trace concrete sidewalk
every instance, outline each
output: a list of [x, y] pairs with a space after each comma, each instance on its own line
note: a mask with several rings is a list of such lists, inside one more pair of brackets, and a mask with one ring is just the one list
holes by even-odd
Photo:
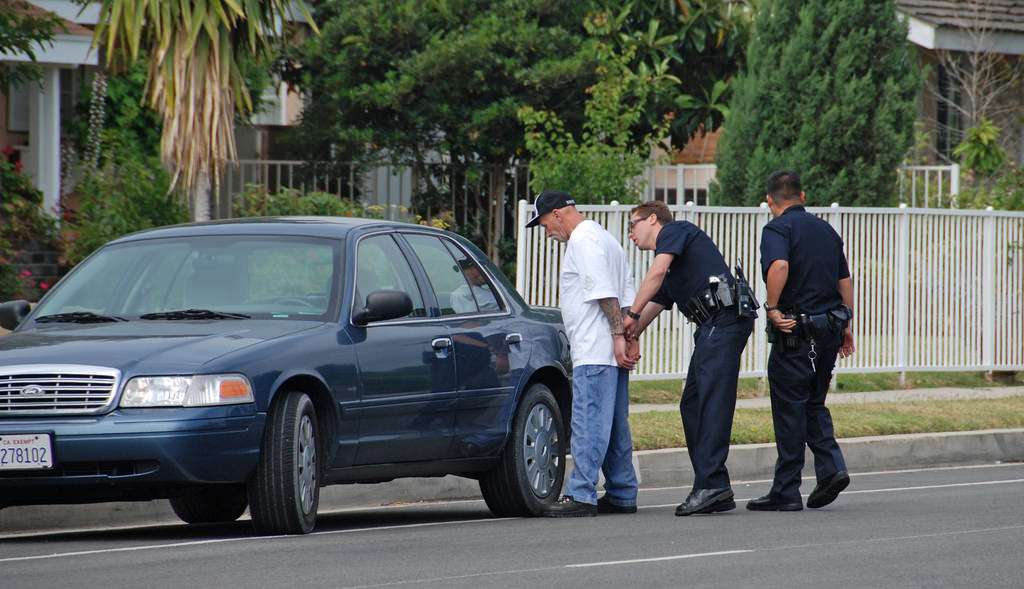
[[[826, 405], [860, 403], [947, 400], [964, 400], [993, 399], [1020, 396], [1024, 396], [1024, 386], [1008, 387], [964, 388], [935, 388], [843, 393], [832, 393], [827, 397]], [[638, 413], [654, 411], [666, 411], [679, 412], [679, 404], [631, 404], [630, 413]], [[737, 408], [770, 408], [770, 400], [767, 396], [758, 398], [742, 399], [737, 400]]]

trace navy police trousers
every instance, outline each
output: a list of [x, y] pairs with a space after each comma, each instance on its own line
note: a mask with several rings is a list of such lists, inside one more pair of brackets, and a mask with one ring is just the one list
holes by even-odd
[[816, 357], [813, 364], [809, 358], [810, 341], [801, 339], [794, 348], [775, 343], [769, 356], [768, 373], [773, 420], [778, 455], [771, 495], [780, 501], [796, 502], [801, 500], [800, 487], [806, 445], [813, 453], [817, 481], [826, 480], [840, 470], [847, 470], [844, 459], [835, 437], [831, 416], [824, 404], [841, 342], [836, 338], [819, 338], [815, 345]]
[[753, 319], [737, 317], [733, 308], [719, 312], [698, 327], [694, 335], [694, 347], [680, 404], [680, 410], [687, 449], [694, 473], [693, 489], [714, 489], [731, 487], [726, 465], [736, 400], [740, 358], [753, 327]]

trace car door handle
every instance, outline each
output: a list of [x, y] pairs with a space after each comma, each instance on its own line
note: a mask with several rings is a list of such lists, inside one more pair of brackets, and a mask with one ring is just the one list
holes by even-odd
[[431, 341], [431, 346], [436, 350], [438, 350], [446, 348], [451, 347], [453, 341], [449, 338], [437, 338]]
[[509, 333], [505, 339], [505, 343], [509, 345], [521, 343], [522, 339], [521, 334], [517, 333]]

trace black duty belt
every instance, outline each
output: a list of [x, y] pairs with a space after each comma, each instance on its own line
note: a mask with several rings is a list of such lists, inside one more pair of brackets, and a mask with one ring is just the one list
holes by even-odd
[[[752, 291], [745, 280], [731, 281], [728, 273], [709, 277], [709, 286], [702, 290], [679, 306], [680, 310], [688, 320], [699, 326], [710, 319], [719, 312], [728, 311], [751, 318], [756, 317], [757, 304]], [[742, 277], [742, 271], [737, 268], [738, 271]]]

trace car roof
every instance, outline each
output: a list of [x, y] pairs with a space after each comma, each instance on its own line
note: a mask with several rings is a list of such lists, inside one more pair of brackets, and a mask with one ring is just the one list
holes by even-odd
[[232, 219], [175, 225], [141, 231], [116, 239], [110, 243], [124, 243], [134, 241], [174, 237], [232, 235], [277, 235], [344, 238], [351, 230], [377, 228], [412, 229], [442, 232], [430, 227], [395, 221], [349, 217], [297, 217], [264, 217]]

